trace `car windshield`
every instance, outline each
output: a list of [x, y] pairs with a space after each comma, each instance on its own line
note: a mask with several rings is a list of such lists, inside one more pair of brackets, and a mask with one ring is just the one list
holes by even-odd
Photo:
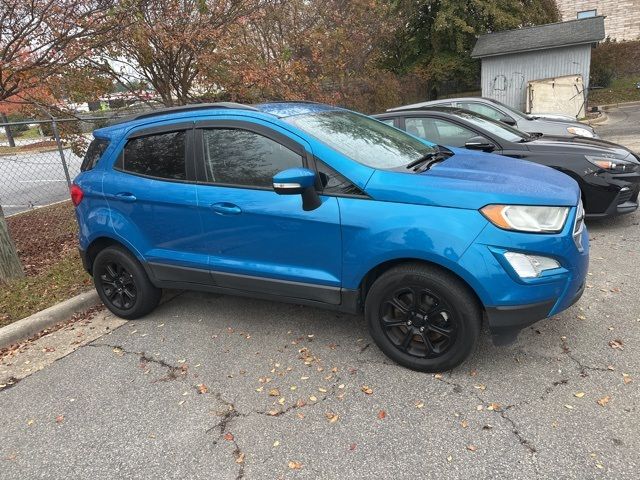
[[334, 150], [362, 164], [379, 169], [391, 169], [406, 165], [420, 158], [438, 151], [436, 144], [429, 145], [402, 131], [366, 116], [347, 111], [330, 111], [328, 112], [305, 114], [289, 117], [284, 120], [311, 135]]
[[473, 124], [504, 140], [511, 142], [516, 142], [527, 141], [532, 138], [529, 134], [520, 131], [501, 122], [492, 119], [483, 115], [467, 111], [456, 111], [455, 115]]

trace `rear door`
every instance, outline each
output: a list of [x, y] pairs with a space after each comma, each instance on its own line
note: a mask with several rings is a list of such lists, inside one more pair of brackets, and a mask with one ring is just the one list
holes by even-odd
[[118, 235], [145, 258], [157, 279], [167, 281], [185, 281], [195, 283], [208, 283], [208, 254], [202, 243], [202, 230], [198, 213], [193, 155], [193, 122], [187, 122], [137, 131], [129, 136], [119, 156], [104, 182], [104, 194], [110, 206], [112, 226]]
[[216, 120], [199, 122], [196, 126], [198, 177], [197, 193], [199, 210], [204, 231], [203, 243], [209, 249], [209, 264], [215, 285], [241, 290], [339, 304], [341, 279], [341, 241], [339, 208], [336, 197], [321, 196], [322, 206], [312, 211], [303, 211], [301, 195], [277, 195], [272, 188], [272, 175], [289, 168], [310, 166], [311, 146], [304, 140], [277, 126], [257, 120], [253, 121]]

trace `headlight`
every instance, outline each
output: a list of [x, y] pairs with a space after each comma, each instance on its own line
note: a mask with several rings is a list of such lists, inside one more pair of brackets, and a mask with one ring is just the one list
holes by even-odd
[[618, 173], [628, 173], [635, 172], [639, 170], [637, 163], [624, 160], [614, 159], [603, 157], [585, 155], [585, 158], [590, 162], [600, 168], [611, 172]]
[[504, 256], [511, 266], [521, 278], [535, 278], [540, 276], [544, 271], [559, 268], [560, 266], [559, 262], [551, 258], [543, 256], [529, 255], [515, 252], [507, 251]]
[[569, 211], [569, 207], [539, 206], [509, 205], [487, 205], [480, 210], [485, 217], [493, 224], [503, 229], [527, 232], [554, 233], [560, 232], [563, 228]]
[[567, 127], [567, 132], [573, 135], [587, 137], [593, 137], [595, 136], [593, 132], [585, 128], [577, 127]]

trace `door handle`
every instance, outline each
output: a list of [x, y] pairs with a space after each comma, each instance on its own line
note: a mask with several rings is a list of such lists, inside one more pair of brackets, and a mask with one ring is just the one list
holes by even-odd
[[222, 215], [236, 215], [242, 212], [241, 208], [234, 204], [225, 202], [216, 203], [210, 206], [215, 213]]
[[134, 195], [128, 192], [120, 192], [115, 195], [116, 199], [120, 200], [124, 202], [128, 202], [129, 203], [134, 202], [138, 199]]
[[137, 200], [136, 196], [128, 192], [120, 192], [116, 194], [104, 193], [104, 197], [109, 200], [117, 200], [129, 203], [134, 202]]

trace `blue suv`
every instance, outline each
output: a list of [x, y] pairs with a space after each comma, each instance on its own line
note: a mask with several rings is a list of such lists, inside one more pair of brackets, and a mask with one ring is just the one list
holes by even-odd
[[279, 102], [249, 106], [231, 103], [193, 105], [144, 114], [126, 122], [98, 129], [71, 191], [80, 227], [79, 240], [82, 259], [104, 304], [116, 315], [129, 319], [141, 317], [156, 308], [163, 288], [191, 289], [278, 300], [354, 313], [364, 312], [373, 339], [386, 355], [406, 367], [424, 371], [442, 371], [455, 367], [472, 353], [484, 318], [497, 344], [514, 340], [520, 329], [568, 308], [582, 295], [588, 264], [588, 240], [577, 183], [564, 174], [536, 164], [432, 144], [366, 116], [337, 107], [307, 102]]

